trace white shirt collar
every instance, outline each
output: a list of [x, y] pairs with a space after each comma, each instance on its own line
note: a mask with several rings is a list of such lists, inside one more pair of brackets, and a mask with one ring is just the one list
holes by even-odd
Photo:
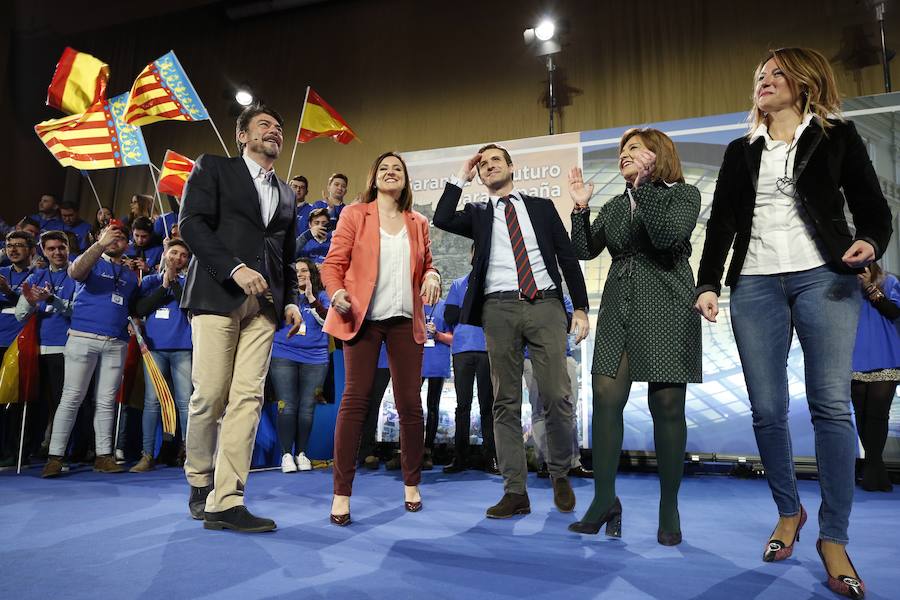
[[[519, 201], [523, 201], [520, 193], [514, 189], [507, 195], [513, 196], [513, 199]], [[492, 195], [488, 197], [491, 202], [492, 206], [497, 207], [499, 199], [503, 196], [496, 196]]]
[[261, 178], [265, 176], [265, 174], [272, 170], [272, 169], [267, 170], [261, 166], [249, 157], [245, 152], [242, 157], [251, 175], [254, 179]]
[[[807, 113], [795, 131], [793, 140], [798, 140], [803, 131], [807, 128], [815, 117], [815, 113]], [[763, 121], [754, 131], [749, 140], [752, 145], [759, 137], [766, 136], [768, 133], [768, 129], [766, 124]]]

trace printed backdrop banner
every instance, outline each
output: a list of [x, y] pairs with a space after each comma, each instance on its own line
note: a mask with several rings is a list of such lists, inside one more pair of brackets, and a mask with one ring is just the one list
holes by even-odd
[[[730, 325], [729, 295], [726, 288], [721, 297], [718, 324], [703, 323], [704, 384], [689, 385], [686, 404], [689, 452], [758, 457], [746, 388]], [[618, 172], [617, 143], [631, 125], [607, 129], [498, 142], [509, 150], [514, 162], [516, 188], [528, 194], [551, 198], [568, 230], [572, 205], [567, 192], [567, 172], [573, 166], [582, 166], [586, 180], [593, 182], [596, 190], [590, 204], [593, 215], [608, 200], [624, 191], [624, 182]], [[701, 190], [702, 204], [699, 221], [691, 237], [693, 252], [690, 260], [696, 274], [718, 170], [727, 143], [747, 132], [746, 112], [638, 125], [660, 129], [674, 139], [683, 165], [686, 181]], [[900, 168], [894, 142], [900, 138], [900, 93], [853, 98], [844, 102], [845, 117], [853, 120], [866, 143], [883, 189], [895, 215], [900, 207]], [[448, 178], [487, 141], [465, 146], [403, 153], [409, 168], [415, 208], [430, 218]], [[577, 410], [582, 447], [589, 447], [591, 415], [590, 357], [593, 351], [596, 314], [611, 259], [605, 251], [597, 259], [582, 263], [591, 303], [592, 334], [573, 354], [578, 363]], [[796, 457], [814, 457], [814, 440], [805, 393], [802, 351], [795, 337], [787, 363], [791, 400], [790, 425]], [[625, 413], [624, 450], [653, 451], [653, 431], [645, 383], [634, 383]], [[441, 270], [447, 290], [451, 281], [468, 274], [470, 240], [432, 228], [432, 249], [436, 266]], [[456, 400], [452, 380], [445, 382], [440, 406], [438, 443], [452, 443]], [[389, 386], [382, 406], [378, 434], [383, 441], [398, 441], [397, 416]], [[885, 458], [900, 461], [900, 403], [894, 403]], [[881, 263], [890, 272], [900, 271], [900, 249], [895, 235]], [[486, 189], [477, 179], [465, 187], [461, 203], [486, 200]], [[523, 407], [523, 430], [530, 439], [532, 422], [525, 388]], [[472, 408], [472, 443], [482, 443], [477, 407]]]

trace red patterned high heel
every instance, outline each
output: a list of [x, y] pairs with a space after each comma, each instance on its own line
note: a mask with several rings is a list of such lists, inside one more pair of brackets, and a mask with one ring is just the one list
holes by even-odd
[[856, 600], [862, 600], [865, 596], [865, 586], [861, 579], [858, 578], [858, 572], [847, 554], [848, 561], [853, 569], [855, 576], [839, 575], [835, 577], [830, 574], [824, 555], [821, 549], [821, 538], [816, 542], [816, 547], [827, 574], [827, 584], [830, 590], [835, 593]]
[[763, 562], [773, 562], [782, 561], [792, 556], [794, 543], [799, 540], [800, 531], [806, 522], [807, 518], [807, 514], [802, 504], [800, 507], [800, 520], [794, 537], [789, 545], [780, 540], [774, 539], [770, 539], [763, 555]]

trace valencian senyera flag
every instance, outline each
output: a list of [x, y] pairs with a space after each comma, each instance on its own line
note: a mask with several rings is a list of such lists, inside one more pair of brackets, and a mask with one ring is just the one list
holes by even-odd
[[139, 74], [132, 87], [125, 111], [125, 121], [132, 125], [141, 126], [163, 120], [196, 121], [209, 119], [209, 115], [174, 53], [171, 51], [150, 64]]
[[185, 184], [190, 173], [193, 167], [194, 161], [186, 157], [171, 150], [167, 150], [164, 159], [158, 182], [158, 192], [165, 193], [180, 198], [182, 195]]
[[84, 170], [92, 170], [149, 164], [149, 157], [143, 137], [139, 128], [126, 124], [123, 119], [127, 97], [127, 92], [106, 101], [101, 101], [90, 107], [83, 113], [43, 122], [35, 126], [35, 131], [41, 140], [62, 166], [70, 166]]
[[108, 65], [91, 55], [66, 47], [57, 65], [49, 87], [46, 102], [48, 106], [58, 109], [68, 114], [80, 114], [104, 98], [110, 73]]
[[319, 137], [330, 137], [340, 144], [347, 144], [357, 138], [356, 134], [342, 117], [317, 93], [309, 87], [305, 105], [302, 113], [303, 115], [297, 142], [304, 143]]

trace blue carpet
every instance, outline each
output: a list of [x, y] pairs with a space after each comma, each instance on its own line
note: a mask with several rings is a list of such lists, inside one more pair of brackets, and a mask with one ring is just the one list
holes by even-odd
[[[351, 526], [341, 529], [327, 523], [331, 491], [331, 471], [283, 475], [278, 470], [251, 474], [248, 490], [251, 509], [278, 522], [278, 532], [252, 535], [208, 531], [187, 516], [187, 487], [180, 470], [168, 468], [146, 474], [100, 475], [83, 468], [57, 480], [41, 480], [36, 466], [22, 475], [0, 473], [0, 598], [155, 598], [392, 598], [651, 598], [658, 599], [831, 598], [815, 548], [818, 489], [816, 482], [800, 481], [802, 496], [811, 516], [792, 559], [778, 564], [761, 563], [762, 546], [775, 521], [775, 510], [765, 481], [711, 476], [686, 478], [681, 491], [681, 512], [685, 543], [670, 549], [656, 544], [657, 479], [650, 475], [620, 475], [617, 488], [624, 507], [623, 540], [570, 534], [565, 527], [577, 517], [554, 510], [548, 480], [529, 479], [532, 515], [504, 521], [485, 520], [483, 511], [502, 495], [500, 479], [475, 472], [445, 477], [438, 469], [424, 474], [422, 513], [408, 514], [402, 508], [402, 484], [395, 472], [360, 473], [356, 481]], [[852, 555], [870, 591], [869, 599], [900, 597], [900, 527], [898, 494], [857, 493], [852, 521]], [[590, 500], [593, 487], [589, 480], [573, 480], [581, 513]]]

